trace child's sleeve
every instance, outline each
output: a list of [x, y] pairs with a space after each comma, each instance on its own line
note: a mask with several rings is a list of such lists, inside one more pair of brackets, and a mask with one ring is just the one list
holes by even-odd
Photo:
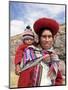
[[20, 64], [22, 60], [23, 56], [24, 49], [27, 48], [27, 45], [22, 44], [20, 45], [16, 48], [15, 61], [15, 65]]
[[22, 51], [20, 48], [20, 46], [16, 49], [15, 60], [15, 65], [18, 64], [20, 64], [21, 63], [22, 55], [23, 52]]

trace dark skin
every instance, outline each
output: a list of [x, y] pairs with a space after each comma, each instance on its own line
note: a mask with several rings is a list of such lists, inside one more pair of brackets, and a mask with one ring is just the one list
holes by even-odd
[[53, 38], [52, 33], [48, 30], [45, 29], [42, 33], [40, 39], [40, 44], [43, 49], [47, 50], [51, 48], [53, 44]]

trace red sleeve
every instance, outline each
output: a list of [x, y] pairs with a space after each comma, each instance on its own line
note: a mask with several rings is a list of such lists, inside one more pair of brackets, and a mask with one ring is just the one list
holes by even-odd
[[58, 71], [56, 80], [55, 81], [55, 85], [63, 85], [63, 79], [62, 75], [60, 71]]
[[22, 43], [22, 44], [17, 47], [15, 57], [15, 65], [21, 63], [21, 61], [23, 57], [23, 53], [24, 49], [28, 46], [26, 45]]

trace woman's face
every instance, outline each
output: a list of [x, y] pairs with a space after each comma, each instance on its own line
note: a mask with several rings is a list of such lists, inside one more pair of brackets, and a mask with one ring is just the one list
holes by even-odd
[[42, 48], [46, 50], [52, 47], [53, 43], [53, 38], [52, 33], [48, 30], [44, 30], [41, 35], [40, 40], [40, 44]]

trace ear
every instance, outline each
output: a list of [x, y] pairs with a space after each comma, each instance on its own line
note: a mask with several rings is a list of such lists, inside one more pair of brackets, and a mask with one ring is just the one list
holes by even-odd
[[57, 35], [54, 36], [54, 42], [56, 39]]
[[56, 39], [57, 35], [53, 36], [53, 46], [54, 46]]

